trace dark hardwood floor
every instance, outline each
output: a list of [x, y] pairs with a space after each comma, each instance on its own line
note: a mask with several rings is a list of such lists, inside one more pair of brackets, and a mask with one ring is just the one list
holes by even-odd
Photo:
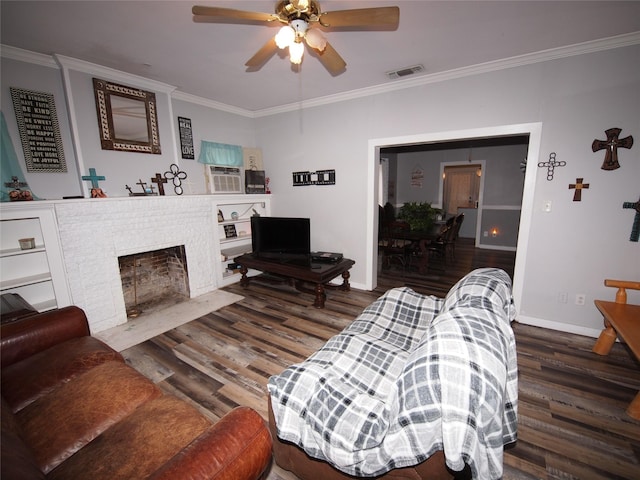
[[[249, 405], [266, 417], [266, 384], [269, 376], [280, 372], [289, 365], [303, 360], [348, 324], [371, 302], [389, 288], [406, 285], [422, 293], [442, 296], [463, 275], [477, 267], [498, 266], [512, 275], [515, 253], [475, 249], [470, 241], [462, 240], [456, 249], [456, 261], [447, 263], [445, 271], [435, 260], [427, 275], [420, 276], [410, 269], [394, 268], [383, 271], [375, 291], [329, 291], [325, 309], [313, 308], [313, 295], [298, 292], [285, 285], [274, 286], [253, 282], [247, 290], [236, 284], [226, 289], [244, 296], [243, 300], [165, 333], [123, 352], [129, 363], [156, 382], [162, 389], [186, 399], [212, 419], [217, 419], [238, 405]], [[640, 388], [640, 367], [623, 345], [617, 343], [608, 357], [601, 357], [590, 352], [595, 339], [515, 323], [514, 328], [517, 340], [519, 373], [519, 438], [516, 446], [505, 451], [504, 479], [640, 479], [640, 422], [625, 415], [625, 408]], [[269, 475], [270, 480], [296, 480], [292, 474], [274, 466]]]

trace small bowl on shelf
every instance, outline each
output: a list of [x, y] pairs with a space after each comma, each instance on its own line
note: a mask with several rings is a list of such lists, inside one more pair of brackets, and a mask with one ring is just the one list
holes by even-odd
[[22, 238], [18, 240], [20, 247], [21, 250], [25, 250], [34, 249], [35, 247], [35, 239], [31, 237], [32, 238]]

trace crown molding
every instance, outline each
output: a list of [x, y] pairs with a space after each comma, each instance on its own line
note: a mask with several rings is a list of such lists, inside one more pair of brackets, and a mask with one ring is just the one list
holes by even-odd
[[89, 74], [107, 78], [108, 80], [130, 84], [134, 84], [137, 87], [146, 89], [170, 95], [177, 87], [144, 77], [88, 62], [65, 56], [54, 54], [53, 57], [62, 69], [74, 70]]
[[195, 104], [238, 115], [253, 118], [255, 117], [255, 113], [249, 110], [225, 104], [198, 96], [186, 93], [176, 90], [171, 95], [173, 99], [188, 102]]
[[59, 55], [50, 56], [0, 44], [0, 56], [30, 63], [34, 63], [52, 68], [68, 68], [128, 83], [134, 83], [142, 87], [169, 94], [172, 98], [251, 118], [256, 118], [294, 111], [304, 108], [311, 108], [435, 83], [486, 73], [569, 57], [640, 44], [640, 31], [607, 38], [546, 50], [432, 74], [427, 74], [337, 94], [260, 110], [253, 111], [233, 106], [176, 90], [176, 87], [139, 76], [91, 63]]
[[403, 79], [388, 83], [342, 93], [260, 110], [254, 112], [254, 117], [263, 117], [298, 110], [302, 108], [309, 108], [396, 91], [423, 85], [436, 83], [496, 71], [590, 53], [640, 44], [640, 31], [627, 34], [566, 46], [479, 64], [438, 73], [422, 75], [418, 77]]
[[5, 58], [39, 65], [51, 68], [59, 68], [59, 66], [52, 56], [38, 53], [30, 51], [7, 45], [2, 44], [0, 47], [0, 56]]

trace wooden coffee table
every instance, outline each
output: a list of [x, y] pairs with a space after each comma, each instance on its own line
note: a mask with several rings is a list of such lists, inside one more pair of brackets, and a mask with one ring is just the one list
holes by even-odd
[[[291, 280], [293, 284], [298, 290], [315, 294], [314, 307], [319, 308], [324, 308], [326, 297], [325, 288], [336, 288], [346, 291], [350, 290], [349, 280], [350, 275], [349, 270], [355, 263], [352, 259], [343, 259], [335, 263], [321, 263], [311, 262], [304, 264], [291, 260], [283, 260], [267, 259], [250, 254], [246, 254], [236, 258], [235, 262], [241, 266], [240, 270], [242, 277], [240, 282], [243, 287], [249, 287], [250, 279], [247, 275], [249, 269], [253, 269], [287, 278]], [[328, 282], [341, 275], [343, 279], [342, 284], [335, 287]], [[304, 282], [314, 284], [314, 289], [309, 289], [304, 287]]]

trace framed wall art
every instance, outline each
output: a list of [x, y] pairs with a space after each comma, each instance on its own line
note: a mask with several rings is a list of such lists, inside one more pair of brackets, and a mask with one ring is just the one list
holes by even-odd
[[57, 116], [54, 98], [52, 94], [33, 91], [10, 87], [11, 94], [27, 169], [28, 172], [48, 172], [65, 173], [67, 169]]
[[94, 78], [93, 82], [101, 145], [103, 150], [115, 150], [155, 154], [161, 154], [158, 126], [156, 98], [155, 93]]

